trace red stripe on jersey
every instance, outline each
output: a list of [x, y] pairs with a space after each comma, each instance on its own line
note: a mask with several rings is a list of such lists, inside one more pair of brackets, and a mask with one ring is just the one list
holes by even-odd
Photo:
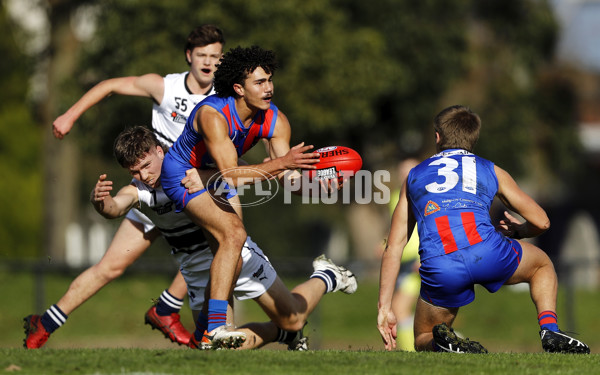
[[241, 154], [245, 153], [252, 147], [254, 143], [254, 139], [256, 139], [261, 129], [261, 126], [257, 124], [253, 124], [249, 130], [243, 144]]
[[192, 166], [198, 169], [201, 165], [203, 156], [206, 154], [206, 147], [204, 141], [202, 140], [193, 147], [190, 157], [189, 161]]
[[247, 135], [242, 148], [242, 155], [251, 148], [255, 142], [256, 138], [266, 138], [270, 131], [272, 124], [274, 112], [270, 109], [266, 111], [260, 111], [256, 116], [254, 121], [250, 127], [248, 131]]
[[450, 226], [449, 221], [447, 216], [442, 216], [435, 219], [436, 226], [446, 254], [452, 253], [458, 249], [453, 235]]
[[261, 117], [257, 119], [257, 122], [260, 122], [261, 127], [259, 136], [262, 138], [266, 138], [270, 134], [271, 130], [274, 125], [274, 117], [275, 113], [273, 110], [269, 109], [261, 114]]
[[462, 212], [461, 217], [463, 225], [468, 241], [471, 246], [476, 244], [482, 241], [482, 239], [479, 234], [477, 230], [477, 224], [476, 226], [475, 216], [473, 212]]
[[264, 137], [268, 137], [268, 136], [271, 132], [272, 129], [275, 125], [275, 120], [276, 122], [275, 116], [275, 112], [271, 110], [269, 110], [265, 115], [265, 119], [263, 125], [263, 127]]
[[229, 136], [231, 137], [233, 133], [234, 129], [233, 126], [234, 122], [229, 109], [229, 103], [222, 108], [222, 112], [226, 118], [226, 121], [228, 125], [229, 129]]

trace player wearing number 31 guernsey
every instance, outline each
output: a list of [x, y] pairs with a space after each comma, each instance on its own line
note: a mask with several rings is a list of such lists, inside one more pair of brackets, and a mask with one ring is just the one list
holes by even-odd
[[[421, 288], [414, 321], [415, 349], [421, 351], [429, 350], [462, 353], [488, 353], [480, 343], [457, 336], [451, 327], [460, 307], [474, 301], [474, 284], [480, 284], [490, 292], [496, 292], [501, 286], [525, 282], [530, 286], [532, 299], [538, 314], [542, 347], [546, 352], [590, 353], [588, 345], [559, 331], [556, 312], [557, 278], [552, 262], [540, 248], [519, 239], [538, 235], [549, 229], [549, 221], [545, 212], [534, 200], [521, 190], [509, 174], [493, 163], [472, 153], [479, 136], [481, 125], [480, 117], [464, 106], [452, 106], [439, 113], [434, 120], [437, 154], [422, 162], [410, 171], [402, 187], [400, 198], [393, 215], [388, 244], [383, 256], [381, 268], [378, 322], [378, 327], [387, 350], [395, 349], [396, 319], [390, 306], [403, 249], [416, 223], [419, 236]], [[495, 227], [489, 213], [494, 197], [498, 197], [507, 208], [519, 214], [526, 222], [521, 222], [507, 212]]]

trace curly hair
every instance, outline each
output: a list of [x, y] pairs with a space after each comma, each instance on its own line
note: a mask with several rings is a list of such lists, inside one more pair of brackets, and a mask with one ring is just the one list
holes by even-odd
[[153, 131], [144, 126], [133, 126], [122, 131], [115, 140], [113, 149], [115, 157], [121, 166], [125, 168], [128, 168], [137, 164], [139, 160], [143, 158], [152, 149], [160, 145], [166, 153], [167, 147], [160, 143]]
[[248, 75], [253, 72], [256, 68], [261, 67], [268, 74], [273, 74], [278, 67], [274, 52], [255, 46], [244, 48], [238, 46], [225, 53], [221, 59], [214, 74], [214, 84], [215, 90], [218, 96], [222, 97], [237, 96], [232, 86], [237, 83], [243, 85]]

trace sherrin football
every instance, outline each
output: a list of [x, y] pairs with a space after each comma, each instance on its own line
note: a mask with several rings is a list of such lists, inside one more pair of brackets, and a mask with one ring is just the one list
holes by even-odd
[[343, 146], [328, 146], [316, 150], [320, 155], [320, 160], [316, 165], [316, 170], [309, 170], [309, 175], [311, 179], [326, 180], [337, 178], [342, 182], [354, 176], [354, 174], [360, 170], [362, 166], [362, 158], [356, 151], [351, 148]]

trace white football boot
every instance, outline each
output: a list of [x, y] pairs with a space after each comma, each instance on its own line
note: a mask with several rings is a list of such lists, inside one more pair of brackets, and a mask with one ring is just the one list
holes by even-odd
[[314, 259], [313, 266], [315, 272], [329, 270], [333, 272], [335, 276], [336, 286], [332, 288], [332, 292], [341, 291], [347, 294], [352, 294], [356, 292], [357, 288], [357, 281], [355, 275], [349, 270], [342, 266], [335, 265], [332, 260], [327, 258], [326, 258], [324, 254]]

